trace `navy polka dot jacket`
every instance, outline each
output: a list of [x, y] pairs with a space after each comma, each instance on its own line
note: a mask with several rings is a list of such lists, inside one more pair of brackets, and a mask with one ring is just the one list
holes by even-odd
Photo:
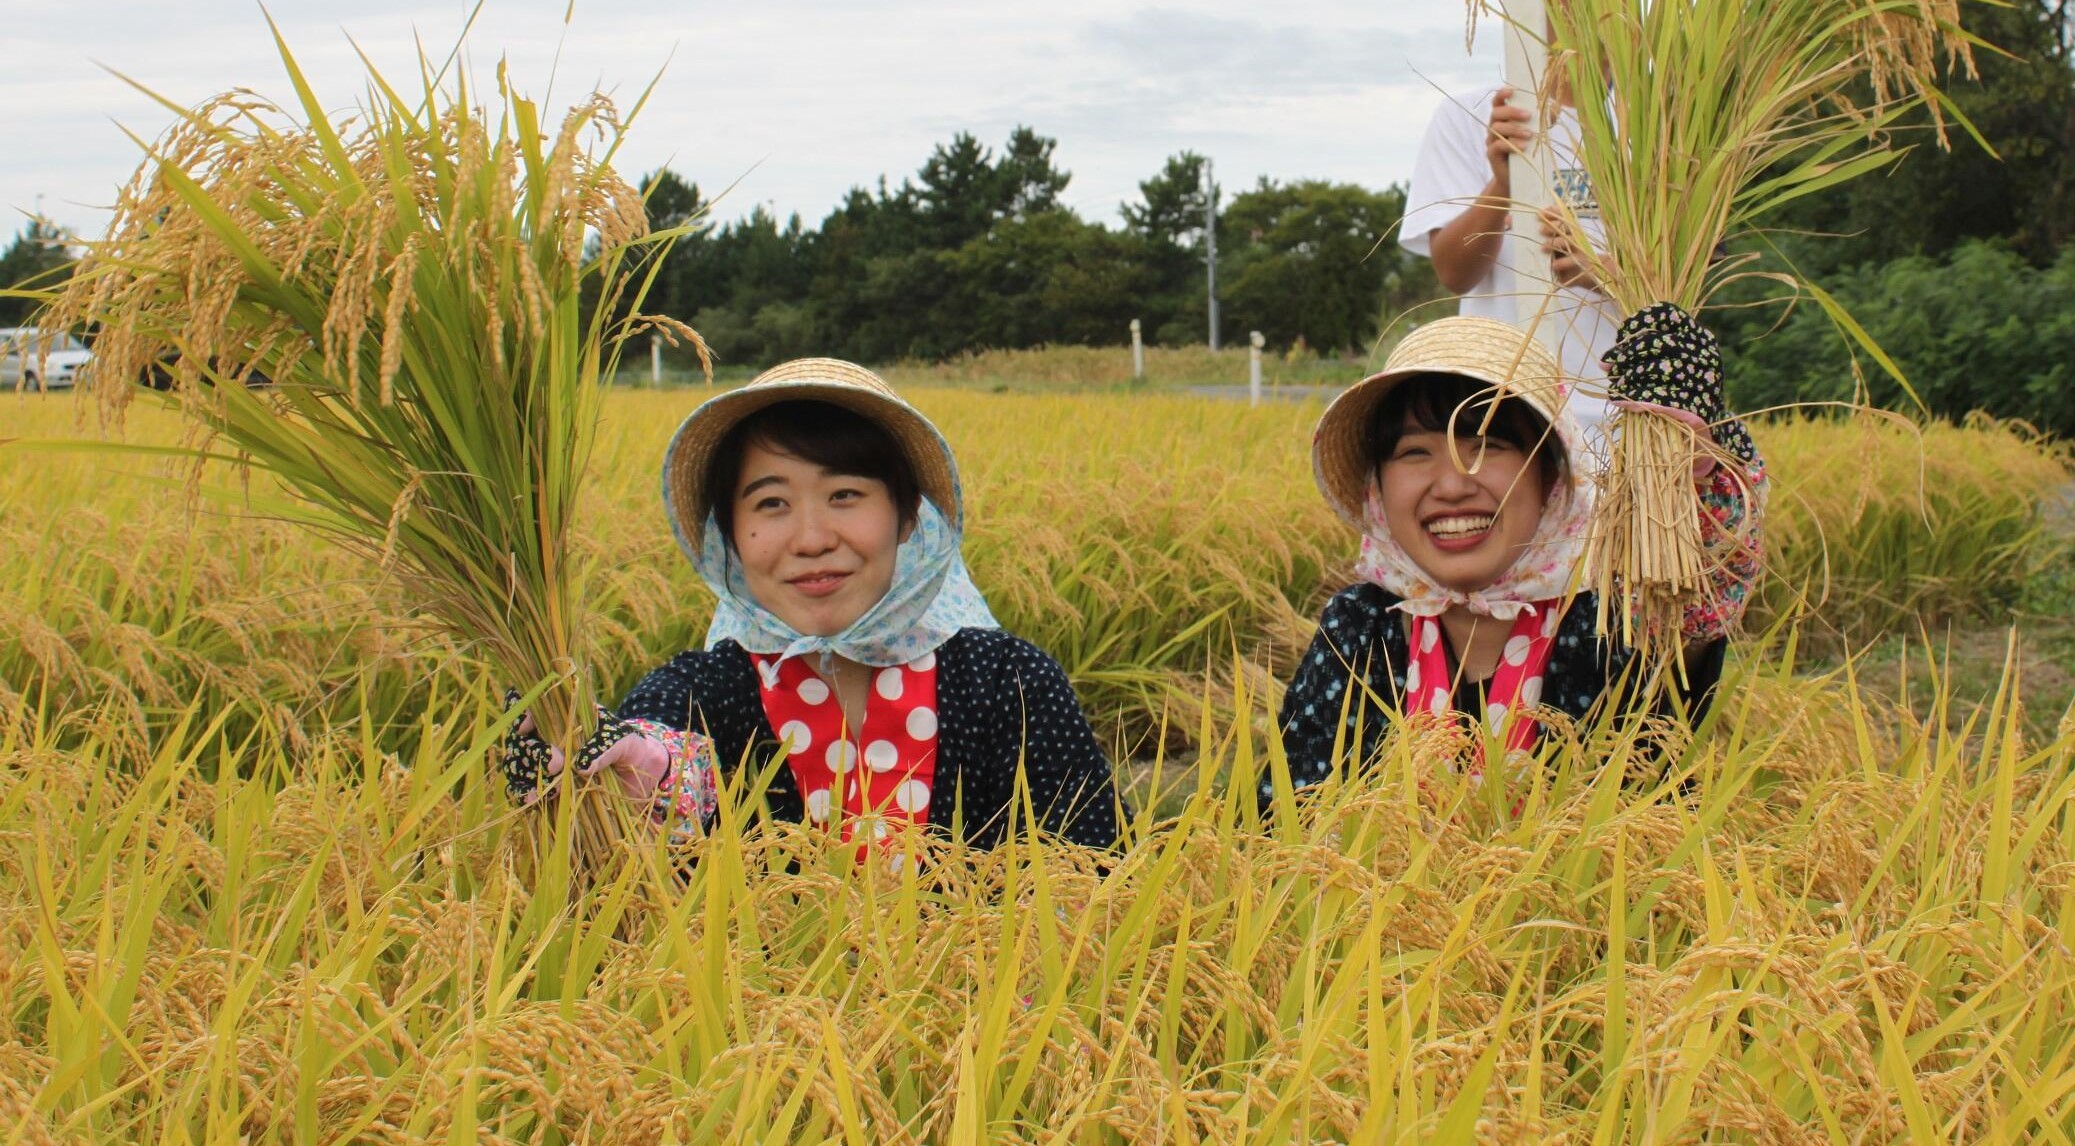
[[[1336, 734], [1364, 762], [1373, 760], [1390, 725], [1388, 712], [1402, 709], [1405, 673], [1410, 661], [1405, 616], [1391, 608], [1400, 598], [1366, 581], [1337, 593], [1322, 612], [1318, 629], [1286, 692], [1279, 719], [1293, 786], [1302, 789], [1332, 775]], [[1605, 641], [1595, 633], [1596, 595], [1581, 592], [1564, 615], [1544, 673], [1544, 705], [1583, 721], [1633, 661], [1633, 651]], [[1687, 658], [1687, 680], [1676, 696], [1693, 722], [1701, 720], [1722, 672], [1727, 640], [1718, 638]], [[1482, 711], [1477, 682], [1464, 682], [1455, 692], [1458, 711]], [[1341, 722], [1344, 693], [1354, 681], [1359, 694]], [[1264, 807], [1274, 790], [1265, 772], [1258, 782]], [[1657, 702], [1663, 711], [1671, 711], [1671, 697]]]
[[[1031, 802], [1045, 831], [1086, 846], [1111, 848], [1118, 840], [1121, 807], [1109, 765], [1059, 664], [1032, 644], [998, 629], [966, 628], [937, 649], [938, 758], [933, 786], [937, 804], [951, 809], [950, 815], [930, 815], [931, 827], [955, 829], [972, 847], [993, 848], [1007, 837], [1017, 803], [1015, 782], [1019, 768], [1027, 778]], [[618, 716], [703, 732], [713, 739], [723, 773], [744, 765], [761, 769], [781, 747], [764, 711], [751, 658], [738, 643], [727, 641], [710, 650], [683, 652], [642, 679], [621, 704]], [[790, 768], [778, 767], [765, 794], [770, 810], [780, 820], [801, 821], [806, 811]]]

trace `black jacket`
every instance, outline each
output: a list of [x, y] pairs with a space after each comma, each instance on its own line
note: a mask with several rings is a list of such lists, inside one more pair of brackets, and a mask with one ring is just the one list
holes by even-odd
[[[1362, 764], [1373, 760], [1391, 723], [1385, 710], [1402, 711], [1405, 675], [1410, 662], [1407, 617], [1391, 608], [1400, 598], [1366, 581], [1337, 593], [1322, 612], [1319, 627], [1285, 694], [1279, 721], [1293, 785], [1302, 788], [1325, 780], [1334, 769], [1333, 749], [1337, 733]], [[1561, 622], [1544, 673], [1542, 703], [1579, 720], [1585, 720], [1614, 685], [1625, 682], [1634, 651], [1604, 640], [1595, 633], [1596, 596], [1583, 592], [1572, 601]], [[1676, 690], [1676, 700], [1696, 724], [1704, 715], [1722, 671], [1727, 641], [1718, 638], [1687, 660], [1685, 684]], [[1480, 686], [1470, 682], [1456, 689], [1456, 708], [1467, 711], [1482, 711], [1472, 694]], [[1359, 680], [1357, 701], [1348, 704], [1344, 733], [1339, 725], [1344, 691]], [[1265, 773], [1258, 789], [1264, 806], [1274, 791]], [[1655, 702], [1665, 710], [1674, 702], [1670, 693]]]
[[[930, 825], [948, 830], [956, 823], [968, 845], [990, 849], [1003, 841], [1011, 823], [1019, 768], [1027, 778], [1031, 801], [1044, 830], [1085, 846], [1110, 847], [1118, 840], [1120, 807], [1110, 768], [1058, 663], [1030, 643], [998, 629], [966, 628], [937, 649], [938, 750]], [[763, 709], [751, 657], [740, 645], [728, 640], [710, 650], [683, 652], [642, 679], [621, 704], [618, 715], [710, 735], [724, 774], [745, 764], [761, 769], [781, 747]], [[771, 814], [782, 820], [804, 820], [803, 803], [790, 767], [777, 768], [766, 794]]]

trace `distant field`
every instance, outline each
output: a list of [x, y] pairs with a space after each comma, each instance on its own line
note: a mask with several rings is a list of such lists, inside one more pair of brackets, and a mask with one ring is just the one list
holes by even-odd
[[[1206, 347], [1146, 347], [1144, 379], [1134, 378], [1131, 349], [1128, 345], [1112, 347], [1063, 346], [1011, 351], [981, 351], [942, 362], [902, 361], [878, 368], [897, 387], [961, 388], [995, 392], [1074, 393], [1140, 389], [1167, 390], [1206, 386], [1246, 386], [1249, 380], [1249, 352], [1243, 345], [1212, 352]], [[1324, 357], [1304, 351], [1263, 351], [1263, 386], [1330, 387], [1345, 386], [1376, 370], [1388, 352], [1387, 344], [1363, 359]], [[665, 348], [661, 381], [667, 386], [698, 386], [706, 380], [688, 351]], [[619, 378], [622, 385], [643, 386], [650, 384], [651, 364], [646, 354], [634, 354], [624, 363]], [[714, 375], [723, 386], [748, 380], [754, 369], [717, 362]]]
[[[2050, 516], [2070, 481], [2067, 451], [1998, 424], [1907, 431], [1876, 422], [1775, 422], [1757, 428], [1776, 473], [1770, 581], [1709, 728], [1671, 731], [1669, 767], [1650, 765], [1631, 728], [1555, 729], [1539, 766], [1505, 784], [1465, 785], [1447, 766], [1456, 745], [1430, 725], [1395, 729], [1386, 765], [1264, 828], [1237, 777], [1275, 766], [1275, 693], [1322, 597], [1344, 582], [1353, 542], [1313, 491], [1305, 449], [1316, 404], [1246, 405], [1166, 393], [998, 393], [981, 374], [912, 395], [944, 428], [965, 468], [973, 572], [1005, 623], [1056, 654], [1139, 787], [1129, 853], [1111, 858], [1033, 842], [983, 856], [923, 840], [923, 867], [892, 876], [798, 829], [724, 830], [685, 856], [631, 855], [572, 918], [557, 887], [535, 896], [513, 866], [520, 834], [482, 760], [498, 687], [460, 648], [427, 637], [384, 574], [272, 519], [268, 483], [219, 471], [192, 482], [159, 459], [0, 445], [0, 979], [0, 1141], [610, 1142], [2057, 1141], [2075, 1133], [2075, 643], [2060, 645], [2075, 598], [2065, 527]], [[654, 491], [662, 442], [701, 395], [693, 388], [612, 397], [584, 545], [605, 570], [604, 670], [618, 686], [701, 634], [711, 604], [670, 540]], [[69, 398], [0, 395], [0, 438], [92, 434]], [[140, 407], [124, 440], [170, 444], [178, 423]]]

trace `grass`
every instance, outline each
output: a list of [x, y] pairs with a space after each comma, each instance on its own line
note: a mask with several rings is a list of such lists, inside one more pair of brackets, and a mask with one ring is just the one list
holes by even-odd
[[[1249, 382], [1249, 356], [1244, 345], [1213, 352], [1206, 347], [1146, 346], [1144, 378], [1134, 378], [1129, 345], [1112, 346], [1048, 346], [1029, 349], [974, 351], [946, 361], [905, 360], [879, 367], [881, 373], [898, 388], [948, 388], [1000, 393], [1084, 393], [1185, 390], [1194, 387], [1244, 387]], [[1263, 381], [1266, 388], [1344, 386], [1380, 368], [1395, 338], [1361, 359], [1323, 357], [1305, 347], [1263, 353]], [[703, 385], [706, 377], [691, 352], [664, 347], [661, 359], [664, 386]], [[648, 387], [653, 369], [645, 347], [630, 351], [616, 379], [623, 386]], [[715, 377], [722, 386], [746, 381], [756, 373], [753, 367], [716, 362]]]
[[[975, 573], [1006, 622], [1063, 659], [1111, 738], [1142, 755], [1168, 806], [1143, 801], [1121, 858], [1026, 842], [981, 856], [929, 841], [929, 864], [893, 875], [791, 826], [717, 833], [678, 886], [675, 858], [631, 854], [573, 914], [553, 887], [533, 895], [513, 873], [519, 836], [482, 758], [499, 710], [488, 674], [405, 610], [377, 567], [250, 516], [240, 483], [91, 454], [0, 446], [0, 624], [24, 639], [0, 646], [0, 1120], [11, 1141], [1397, 1141], [2056, 1141], [2075, 1131], [2075, 719], [2046, 711], [2032, 666], [1931, 677], [1923, 655], [1820, 668], [1801, 651], [1811, 642], [1847, 649], [1914, 609], [1988, 623], [2059, 599], [2038, 531], [2066, 459], [2006, 426], [1938, 427], [1923, 440], [1847, 422], [1761, 426], [1776, 469], [1777, 575], [1809, 578], [1828, 540], [1830, 631], [1784, 631], [1740, 655], [1707, 730], [1673, 734], [1669, 773], [1645, 764], [1632, 728], [1563, 730], [1530, 781], [1471, 789], [1447, 769], [1453, 745], [1429, 728], [1397, 729], [1384, 767], [1263, 828], [1234, 777], [1274, 764], [1273, 683], [1352, 549], [1311, 488], [1301, 447], [1314, 411], [1172, 398], [917, 393], [967, 463]], [[692, 394], [611, 395], [579, 546], [599, 566], [605, 657], [623, 681], [701, 632], [706, 607], [654, 504], [653, 459]], [[79, 433], [68, 401], [9, 396], [0, 420], [29, 439]], [[1890, 477], [1923, 464], [1931, 510], [1914, 510]], [[140, 408], [127, 432], [141, 446], [178, 432]]]

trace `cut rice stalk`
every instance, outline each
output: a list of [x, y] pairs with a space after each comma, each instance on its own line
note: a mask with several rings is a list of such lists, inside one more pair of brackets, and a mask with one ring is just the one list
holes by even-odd
[[[642, 196], [608, 165], [627, 127], [611, 100], [593, 94], [551, 131], [500, 68], [495, 112], [481, 107], [465, 73], [422, 58], [422, 90], [408, 98], [371, 70], [366, 107], [335, 123], [278, 37], [281, 58], [298, 97], [299, 116], [246, 93], [230, 93], [178, 114], [122, 193], [108, 236], [93, 243], [45, 321], [53, 328], [97, 330], [97, 368], [109, 379], [169, 376], [199, 438], [277, 478], [295, 497], [289, 513], [310, 529], [371, 557], [400, 581], [418, 612], [478, 656], [500, 682], [534, 690], [529, 706], [543, 737], [573, 757], [590, 730], [596, 657], [591, 565], [573, 546], [574, 520], [596, 433], [603, 378], [610, 378], [646, 286], [631, 273], [630, 253], [669, 242], [683, 230], [649, 234]], [[554, 787], [576, 797], [536, 820], [574, 863], [576, 888], [620, 846], [627, 822], [615, 784], [580, 781], [568, 770]], [[134, 388], [107, 384], [95, 389], [118, 419]]]
[[[1751, 273], [1745, 259], [1720, 257], [1724, 242], [1782, 203], [1884, 167], [1901, 155], [1888, 130], [1906, 110], [1927, 107], [1943, 145], [1948, 118], [1972, 129], [1938, 88], [1947, 71], [1972, 71], [1972, 37], [1959, 26], [1959, 0], [1693, 0], [1566, 0], [1520, 6], [1509, 32], [1553, 45], [1539, 90], [1546, 105], [1555, 92], [1596, 93], [1573, 101], [1579, 121], [1578, 159], [1591, 179], [1589, 202], [1556, 195], [1594, 277], [1624, 315], [1667, 301], [1697, 316], [1721, 287]], [[1678, 610], [1707, 592], [1706, 558], [1699, 545], [1697, 493], [1677, 458], [1711, 448], [1665, 414], [1618, 409], [1609, 430], [1614, 442], [1589, 583], [1601, 592], [1600, 627], [1649, 644], [1677, 633]], [[1509, 17], [1500, 0], [1469, 0], [1470, 13]], [[1599, 244], [1577, 221], [1580, 211], [1595, 212], [1605, 228]], [[1613, 621], [1609, 611], [1626, 606], [1640, 614]]]

